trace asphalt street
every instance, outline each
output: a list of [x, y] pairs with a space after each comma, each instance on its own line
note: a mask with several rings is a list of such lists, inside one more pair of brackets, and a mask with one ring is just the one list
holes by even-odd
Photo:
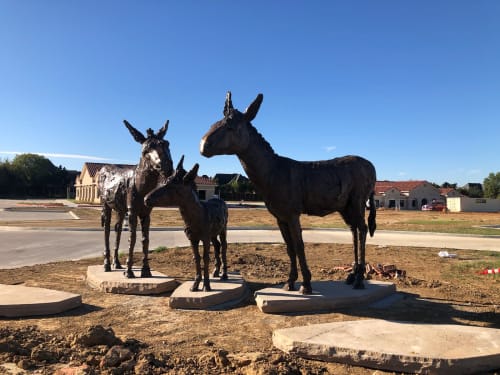
[[[103, 232], [95, 230], [40, 230], [0, 227], [0, 268], [10, 268], [66, 260], [75, 260], [84, 258], [101, 256], [103, 251]], [[376, 231], [374, 238], [368, 238], [367, 243], [382, 246], [402, 246], [431, 247], [456, 250], [465, 249], [500, 251], [500, 237], [462, 236], [415, 232], [404, 232]], [[282, 237], [278, 230], [232, 229], [228, 230], [228, 243], [283, 243]], [[162, 229], [155, 229], [150, 232], [150, 249], [154, 249], [160, 246], [172, 247], [185, 246], [189, 244], [182, 230]], [[351, 235], [349, 231], [343, 230], [303, 230], [303, 237], [305, 242], [329, 243], [351, 243]], [[122, 235], [122, 240], [120, 251], [125, 253], [127, 249], [129, 232], [125, 231]], [[138, 240], [135, 249], [136, 259], [140, 259], [141, 246]], [[110, 242], [114, 242], [114, 233], [112, 233]]]
[[[64, 260], [74, 260], [102, 256], [103, 250], [103, 230], [34, 229], [15, 227], [0, 227], [0, 268], [14, 268], [18, 267]], [[455, 250], [465, 249], [495, 251], [500, 251], [500, 237], [481, 236], [454, 235], [435, 233], [382, 231], [377, 231], [374, 237], [367, 239], [367, 243], [379, 246], [397, 246], [430, 247]], [[267, 230], [236, 228], [229, 228], [228, 235], [228, 243], [283, 243], [279, 230]], [[164, 245], [168, 248], [190, 245], [182, 229], [162, 228], [153, 228], [150, 233], [150, 250]], [[303, 230], [304, 242], [351, 244], [352, 238], [350, 231], [339, 229]], [[13, 201], [0, 200], [0, 220], [13, 219], [19, 220], [23, 219], [23, 214], [16, 212], [5, 211], [4, 208], [12, 205]], [[45, 212], [24, 212], [24, 219], [28, 220], [32, 215], [36, 215], [38, 220], [50, 220], [63, 213]], [[120, 252], [127, 253], [129, 232], [123, 231]], [[142, 234], [138, 233], [138, 239], [135, 249], [136, 259], [140, 259], [141, 246], [140, 239]], [[109, 241], [114, 244], [114, 231]]]

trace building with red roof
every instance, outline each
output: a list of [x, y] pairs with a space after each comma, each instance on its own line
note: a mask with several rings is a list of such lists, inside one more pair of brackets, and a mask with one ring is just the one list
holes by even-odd
[[393, 181], [377, 181], [375, 187], [375, 203], [377, 208], [403, 209], [406, 210], [420, 210], [434, 204], [441, 204], [444, 208], [446, 205], [446, 197], [461, 195], [453, 189], [440, 189], [425, 180]]

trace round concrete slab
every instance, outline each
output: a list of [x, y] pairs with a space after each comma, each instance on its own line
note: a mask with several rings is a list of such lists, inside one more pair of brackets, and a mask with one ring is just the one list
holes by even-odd
[[342, 281], [320, 281], [312, 282], [313, 294], [309, 295], [304, 295], [296, 291], [286, 291], [278, 287], [266, 288], [255, 292], [255, 299], [258, 307], [262, 312], [269, 313], [283, 313], [306, 312], [331, 311], [342, 307], [346, 307], [368, 303], [381, 299], [392, 294], [397, 290], [394, 283], [371, 280], [365, 282], [365, 289], [354, 289], [349, 285]]
[[124, 269], [118, 270], [114, 270], [105, 273], [102, 265], [88, 266], [86, 282], [89, 286], [104, 292], [120, 294], [127, 294], [150, 295], [165, 293], [174, 290], [178, 285], [176, 280], [156, 271], [151, 271], [153, 277], [145, 278], [140, 278], [140, 269], [132, 269], [137, 278], [128, 279], [124, 274]]
[[500, 369], [500, 329], [454, 325], [419, 324], [378, 320], [361, 320], [354, 321], [320, 324], [277, 330], [273, 332], [273, 344], [281, 350], [303, 357], [399, 372], [443, 374], [468, 374]]
[[169, 307], [177, 309], [218, 309], [227, 307], [238, 303], [246, 297], [248, 293], [248, 288], [242, 276], [238, 273], [228, 273], [228, 280], [221, 280], [218, 278], [211, 278], [210, 283], [212, 291], [208, 292], [200, 291], [194, 292], [190, 291], [193, 281], [185, 282], [174, 291], [170, 297], [169, 302]]
[[81, 296], [77, 294], [43, 288], [22, 286], [23, 285], [8, 285], [0, 284], [0, 316], [5, 317], [22, 317], [38, 315], [48, 315], [57, 314], [72, 309], [76, 308], [82, 305]]

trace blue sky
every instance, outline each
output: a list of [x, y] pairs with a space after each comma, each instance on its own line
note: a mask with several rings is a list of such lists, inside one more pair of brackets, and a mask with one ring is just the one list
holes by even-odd
[[12, 160], [15, 152], [43, 153], [56, 165], [79, 170], [85, 161], [137, 163], [141, 149], [122, 124], [124, 118], [143, 132], [150, 127], [156, 130], [169, 118], [168, 138], [175, 164], [182, 154], [186, 155], [185, 166], [200, 162], [200, 174], [243, 172], [236, 156], [205, 158], [198, 153], [199, 140], [213, 123], [221, 118], [226, 91], [232, 90], [234, 107], [244, 110], [260, 91], [265, 99], [253, 123], [279, 154], [299, 160], [321, 160], [349, 154], [360, 155], [374, 162], [379, 180], [428, 180], [439, 184], [481, 182], [491, 172], [500, 172], [500, 2], [496, 1], [226, 1], [62, 1], [0, 1], [0, 158]]

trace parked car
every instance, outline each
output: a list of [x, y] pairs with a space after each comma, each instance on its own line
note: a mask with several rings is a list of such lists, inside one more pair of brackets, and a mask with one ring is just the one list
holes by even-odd
[[434, 203], [424, 205], [422, 206], [422, 210], [425, 211], [444, 211], [446, 210], [446, 206], [444, 203], [440, 202], [432, 202]]

